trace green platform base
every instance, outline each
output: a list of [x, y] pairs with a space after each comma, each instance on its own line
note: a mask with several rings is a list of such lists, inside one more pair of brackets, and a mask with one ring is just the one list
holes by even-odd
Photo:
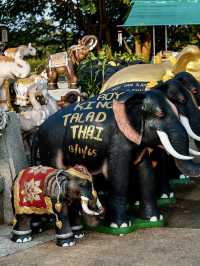
[[176, 202], [176, 198], [174, 197], [172, 198], [167, 198], [165, 199], [161, 198], [157, 200], [157, 205], [161, 207], [166, 206], [173, 204], [177, 203]]
[[172, 179], [170, 181], [170, 185], [173, 187], [175, 187], [179, 185], [187, 185], [191, 183], [191, 181], [190, 177], [186, 178]]
[[134, 231], [138, 229], [153, 228], [158, 227], [162, 227], [165, 225], [166, 221], [165, 219], [161, 220], [163, 221], [151, 222], [150, 221], [137, 218], [132, 221], [132, 225], [130, 227], [122, 228], [112, 228], [108, 226], [102, 225], [92, 228], [90, 227], [86, 227], [86, 229], [101, 233], [109, 234], [114, 235], [125, 235]]
[[[176, 198], [174, 197], [172, 198], [167, 198], [165, 199], [161, 198], [157, 200], [157, 205], [160, 207], [167, 206], [173, 204], [177, 203], [176, 202]], [[130, 205], [130, 208], [133, 209], [138, 209], [139, 207], [139, 205]]]

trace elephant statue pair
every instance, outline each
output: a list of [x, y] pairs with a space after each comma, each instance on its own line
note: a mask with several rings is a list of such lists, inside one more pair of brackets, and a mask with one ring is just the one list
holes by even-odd
[[89, 54], [96, 46], [98, 42], [96, 36], [92, 35], [86, 35], [79, 41], [77, 45], [74, 45], [68, 48], [67, 52], [62, 52], [50, 55], [50, 57], [48, 63], [47, 73], [48, 77], [48, 83], [49, 89], [57, 89], [57, 82], [59, 75], [63, 75], [67, 78], [68, 84], [69, 89], [76, 89], [77, 87], [78, 80], [74, 69], [76, 64], [80, 63], [80, 62], [86, 58]]
[[[87, 100], [70, 106], [59, 111], [45, 121], [40, 127], [34, 139], [32, 150], [32, 163], [34, 163], [39, 148], [41, 161], [42, 165], [51, 166], [63, 169], [67, 167], [75, 165], [76, 163], [85, 165], [92, 175], [103, 174], [106, 180], [108, 186], [107, 217], [109, 224], [113, 227], [127, 227], [129, 223], [126, 208], [129, 185], [136, 179], [136, 174], [132, 170], [137, 169], [141, 198], [141, 207], [142, 217], [151, 221], [162, 219], [156, 205], [156, 183], [149, 157], [146, 151], [147, 147], [155, 147], [162, 145], [166, 151], [175, 158], [175, 162], [180, 171], [189, 176], [200, 176], [200, 165], [196, 164], [191, 161], [194, 158], [190, 155], [188, 135], [178, 116], [178, 111], [182, 112], [185, 108], [180, 105], [187, 102], [183, 95], [187, 96], [191, 94], [185, 89], [181, 95], [178, 90], [178, 107], [180, 106], [180, 110], [167, 98], [164, 92], [168, 92], [173, 97], [173, 92], [174, 86], [184, 88], [176, 80], [172, 83], [168, 82], [160, 85], [155, 90], [147, 91], [137, 83], [129, 83], [121, 84]], [[187, 103], [191, 104], [191, 99]]]
[[[92, 177], [84, 166], [76, 165], [75, 167], [64, 170], [58, 170], [50, 167], [38, 166], [31, 167], [21, 170], [16, 177], [13, 183], [12, 192], [12, 197], [15, 219], [15, 223], [12, 232], [11, 240], [18, 243], [24, 243], [32, 240], [31, 220], [34, 215], [40, 216], [45, 214], [49, 216], [53, 214], [56, 218], [56, 245], [64, 247], [72, 246], [75, 244], [75, 240], [83, 237], [84, 233], [82, 231], [83, 227], [80, 216], [81, 206], [84, 213], [97, 216], [103, 211], [101, 204], [94, 189]], [[90, 205], [94, 206], [96, 210], [91, 209]]]

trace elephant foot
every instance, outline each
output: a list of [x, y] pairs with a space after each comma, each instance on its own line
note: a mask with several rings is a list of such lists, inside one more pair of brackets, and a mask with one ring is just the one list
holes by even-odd
[[179, 179], [188, 179], [190, 177], [182, 174], [179, 176]]
[[78, 225], [76, 226], [72, 226], [72, 229], [75, 239], [82, 239], [85, 235], [85, 234], [82, 229], [83, 229], [83, 226], [82, 225]]
[[10, 240], [11, 239], [14, 242], [19, 243], [23, 243], [30, 242], [32, 240], [31, 231], [32, 230], [26, 231], [21, 231], [13, 230], [11, 236]]
[[114, 222], [110, 223], [110, 227], [113, 228], [126, 228], [131, 226], [131, 224], [132, 226], [131, 221], [129, 221], [127, 222], [120, 223]]
[[163, 219], [163, 215], [159, 215], [159, 217], [155, 216], [150, 217], [149, 220], [150, 222], [154, 222], [163, 221], [164, 217]]
[[68, 234], [56, 235], [56, 245], [60, 246], [61, 247], [70, 247], [75, 245], [76, 243], [75, 238], [73, 234], [74, 233], [66, 233]]
[[169, 194], [163, 193], [160, 198], [163, 199], [170, 199], [174, 198], [174, 192], [170, 192]]
[[146, 220], [153, 222], [160, 221], [158, 220], [163, 219], [162, 214], [161, 216], [157, 208], [154, 207], [150, 205], [145, 205], [147, 206], [142, 206], [144, 207], [140, 209], [138, 213], [139, 219]]

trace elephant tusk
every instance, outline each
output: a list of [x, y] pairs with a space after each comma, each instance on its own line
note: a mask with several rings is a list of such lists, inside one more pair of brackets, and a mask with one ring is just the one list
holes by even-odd
[[103, 214], [104, 213], [104, 209], [98, 197], [97, 196], [96, 205], [98, 209], [98, 214]]
[[89, 209], [88, 206], [89, 199], [87, 197], [81, 196], [81, 205], [84, 212], [89, 215], [93, 215], [98, 216], [99, 214], [99, 213]]
[[98, 209], [102, 209], [103, 207], [98, 197], [97, 196], [96, 204]]
[[174, 157], [181, 160], [190, 160], [194, 158], [191, 156], [186, 156], [179, 153], [175, 150], [170, 142], [168, 135], [165, 132], [157, 130], [157, 133], [160, 140], [162, 144], [168, 153]]
[[200, 152], [192, 149], [190, 147], [189, 149], [189, 153], [192, 155], [196, 156], [200, 156]]
[[186, 130], [189, 136], [193, 139], [197, 141], [200, 141], [200, 137], [194, 133], [190, 126], [188, 118], [182, 115], [180, 115], [180, 120], [182, 124]]

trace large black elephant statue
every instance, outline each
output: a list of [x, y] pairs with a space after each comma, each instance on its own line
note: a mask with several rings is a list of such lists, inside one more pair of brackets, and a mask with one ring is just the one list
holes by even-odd
[[185, 129], [180, 122], [174, 105], [165, 98], [163, 94], [157, 90], [153, 91], [143, 92], [143, 88], [139, 87], [137, 82], [134, 87], [133, 84], [125, 84], [117, 86], [100, 95], [91, 98], [87, 101], [70, 106], [59, 111], [44, 122], [38, 131], [32, 149], [32, 162], [36, 158], [37, 152], [37, 147], [39, 147], [41, 162], [44, 165], [49, 165], [60, 168], [71, 166], [77, 163], [85, 165], [93, 175], [103, 173], [109, 184], [109, 194], [108, 211], [110, 223], [114, 226], [128, 226], [128, 221], [126, 211], [126, 201], [131, 172], [133, 163], [137, 164], [141, 171], [140, 180], [142, 195], [144, 213], [144, 217], [149, 218], [160, 217], [156, 207], [155, 186], [155, 181], [154, 176], [143, 171], [145, 165], [149, 168], [149, 162], [141, 159], [145, 154], [144, 149], [148, 146], [156, 146], [162, 144], [167, 151], [174, 157], [179, 169], [187, 175], [196, 176], [200, 175], [200, 167], [191, 161], [192, 157], [189, 154], [189, 141], [187, 133]]
[[[19, 173], [14, 181], [12, 191], [12, 197], [14, 213], [16, 221], [12, 231], [11, 240], [20, 243], [24, 243], [32, 240], [31, 220], [35, 215], [39, 216], [46, 215], [50, 217], [50, 215], [55, 215], [56, 219], [56, 244], [65, 247], [75, 245], [75, 238], [82, 238], [83, 236], [81, 220], [80, 216], [81, 206], [84, 213], [88, 215], [99, 215], [102, 211], [102, 207], [93, 185], [92, 177], [84, 166], [76, 165], [75, 167], [64, 170], [58, 170], [50, 167], [38, 166], [30, 167], [23, 170]], [[91, 209], [90, 204], [96, 208], [96, 210]]]
[[[195, 156], [199, 156], [200, 146], [200, 127], [199, 123], [200, 119], [200, 112], [199, 108], [200, 102], [200, 85], [198, 81], [190, 74], [186, 72], [180, 72], [172, 79], [157, 88], [162, 91], [171, 102], [173, 102], [177, 109], [181, 123], [183, 124], [188, 134], [194, 141], [198, 150], [198, 152], [190, 148], [190, 153]], [[159, 177], [160, 184], [159, 186], [160, 194], [165, 196], [170, 194], [169, 176], [170, 177], [180, 178], [181, 173], [174, 164], [174, 160], [163, 151], [157, 149], [154, 153], [156, 154], [156, 158], [158, 162], [157, 167], [157, 174]], [[168, 168], [165, 164], [170, 165]]]

